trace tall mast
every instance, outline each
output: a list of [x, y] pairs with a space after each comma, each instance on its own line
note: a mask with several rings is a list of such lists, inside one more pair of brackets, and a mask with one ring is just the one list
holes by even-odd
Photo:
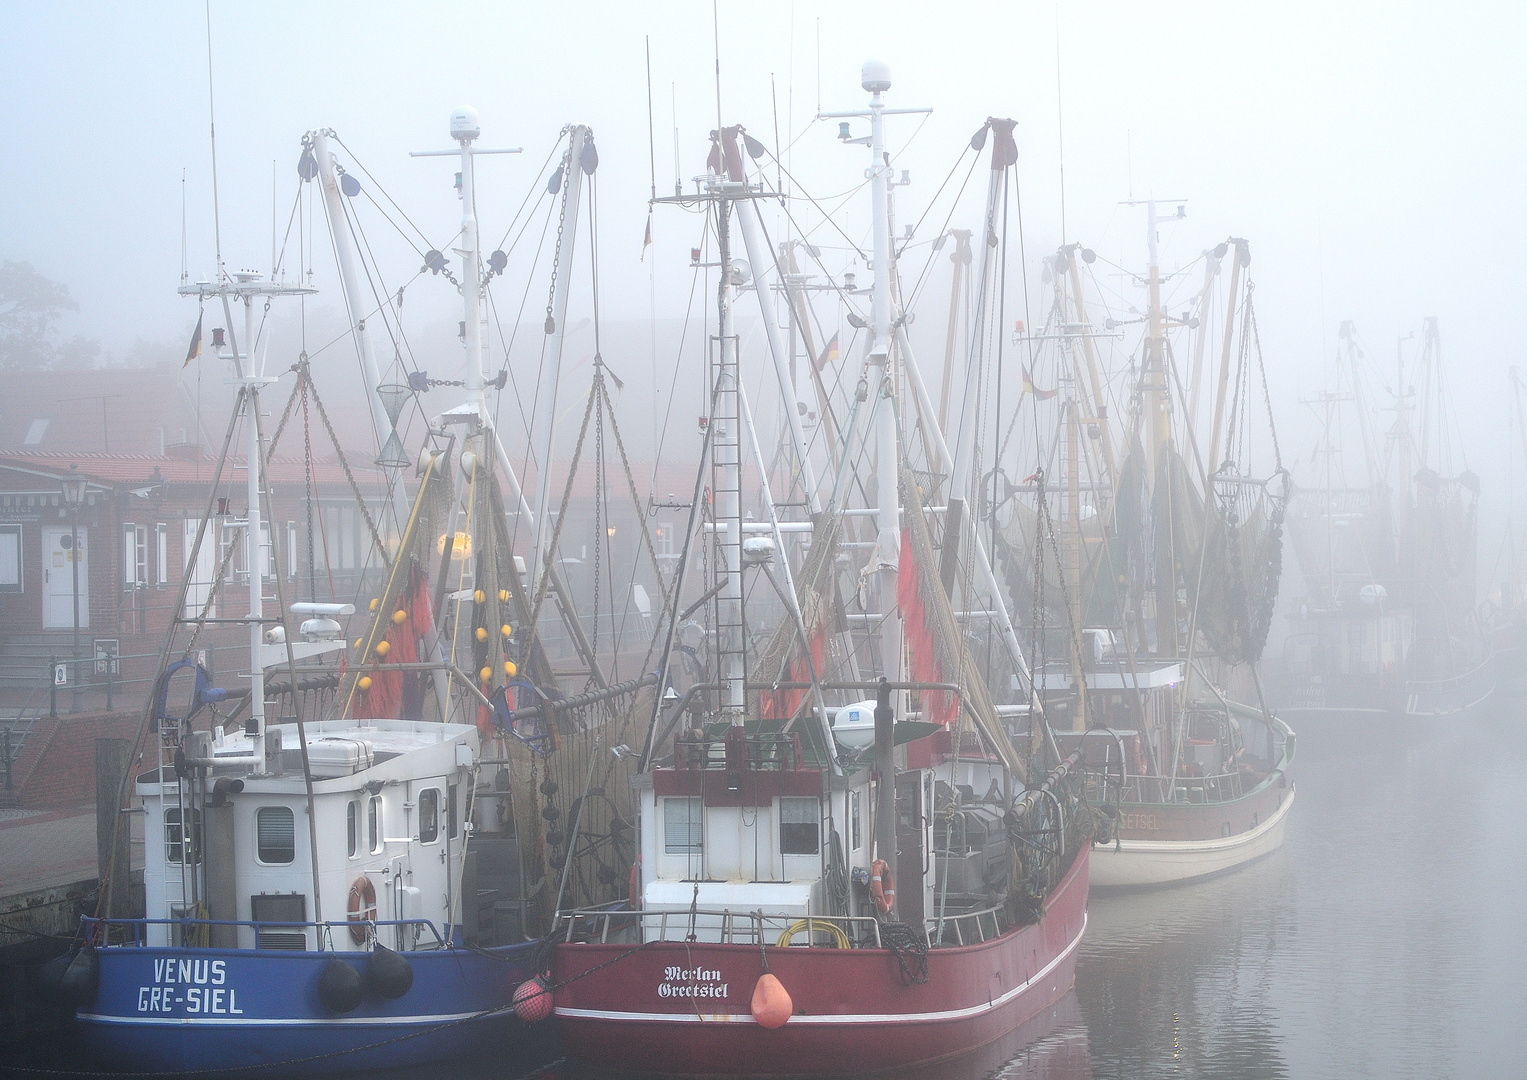
[[737, 340], [733, 317], [734, 273], [731, 258], [731, 196], [747, 186], [727, 179], [724, 172], [710, 175], [709, 187], [718, 197], [715, 203], [720, 270], [717, 296], [719, 337], [712, 435], [715, 509], [718, 527], [717, 541], [720, 548], [720, 572], [724, 575], [718, 595], [719, 616], [717, 629], [723, 688], [722, 707], [733, 726], [743, 726], [745, 715], [746, 642], [741, 577], [742, 525], [740, 490], [740, 420], [738, 396]]
[[[895, 268], [890, 239], [890, 192], [892, 171], [885, 149], [883, 117], [930, 110], [887, 110], [881, 95], [891, 87], [889, 65], [872, 59], [863, 65], [860, 85], [872, 95], [867, 111], [819, 114], [820, 118], [868, 117], [872, 129], [868, 139], [849, 139], [846, 123], [839, 128], [844, 142], [870, 145], [872, 161], [867, 175], [871, 182], [874, 286], [867, 358], [878, 399], [876, 403], [876, 537], [873, 562], [883, 677], [898, 682], [902, 676], [903, 631], [896, 599], [900, 546], [899, 448], [897, 433], [896, 371], [893, 348], [892, 283]], [[889, 739], [882, 739], [877, 723], [877, 771], [880, 777], [875, 822], [877, 852], [890, 862], [895, 849], [894, 757]], [[893, 696], [895, 712], [901, 713], [902, 695]]]
[[986, 126], [993, 136], [986, 207], [982, 225], [981, 257], [975, 287], [976, 302], [973, 329], [968, 339], [962, 405], [959, 413], [951, 472], [940, 573], [941, 585], [952, 594], [965, 527], [964, 509], [969, 490], [975, 447], [982, 347], [986, 339], [984, 330], [992, 284], [992, 270], [996, 255], [996, 218], [1009, 166], [1016, 160], [1017, 152], [1012, 132], [1017, 122], [1010, 119], [989, 119]]

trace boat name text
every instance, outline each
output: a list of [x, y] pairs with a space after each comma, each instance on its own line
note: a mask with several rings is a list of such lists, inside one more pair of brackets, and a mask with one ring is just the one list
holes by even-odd
[[236, 1005], [236, 990], [223, 985], [226, 981], [226, 961], [165, 958], [154, 960], [154, 984], [138, 987], [137, 1012], [171, 1013], [180, 1005], [186, 1014], [242, 1015], [244, 1011]]
[[670, 965], [664, 969], [663, 980], [657, 987], [657, 993], [660, 998], [727, 998], [729, 983], [722, 981], [722, 974], [719, 970], [699, 968], [684, 968]]

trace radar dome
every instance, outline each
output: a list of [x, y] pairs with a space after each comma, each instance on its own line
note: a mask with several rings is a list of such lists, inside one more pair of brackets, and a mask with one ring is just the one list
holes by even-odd
[[862, 68], [861, 77], [861, 84], [864, 90], [871, 92], [883, 92], [889, 90], [891, 83], [891, 77], [889, 65], [885, 61], [871, 59], [865, 62]]
[[480, 120], [477, 112], [474, 108], [464, 106], [453, 110], [450, 119], [450, 133], [452, 138], [459, 140], [472, 140], [480, 137]]

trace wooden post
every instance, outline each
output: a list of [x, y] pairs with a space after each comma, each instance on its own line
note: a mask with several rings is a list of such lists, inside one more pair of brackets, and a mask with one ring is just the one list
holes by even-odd
[[107, 918], [123, 918], [129, 915], [131, 874], [128, 821], [121, 820], [119, 800], [131, 762], [131, 743], [124, 739], [97, 739], [96, 744], [96, 796], [98, 867], [100, 886], [106, 896], [100, 910]]

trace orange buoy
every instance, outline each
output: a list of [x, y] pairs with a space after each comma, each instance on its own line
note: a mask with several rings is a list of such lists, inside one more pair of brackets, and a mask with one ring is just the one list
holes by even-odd
[[505, 669], [506, 675], [512, 678], [517, 672], [517, 665], [512, 661], [505, 661]]
[[357, 682], [357, 688], [363, 692], [369, 691], [372, 685], [372, 679], [368, 676], [361, 676]]
[[544, 976], [538, 976], [521, 984], [515, 991], [512, 998], [513, 1012], [521, 1020], [530, 1024], [546, 1019], [550, 1014], [553, 1006], [553, 997], [550, 986]]
[[778, 979], [773, 974], [766, 971], [758, 980], [751, 1000], [751, 1014], [758, 1024], [765, 1028], [776, 1029], [784, 1025], [793, 1013], [793, 1003], [788, 993]]
[[481, 604], [486, 602], [486, 594], [483, 590], [479, 589], [474, 591], [473, 598], [476, 603]]
[[509, 599], [509, 593], [507, 589], [502, 589], [499, 593], [499, 598], [500, 602], [507, 602]]
[[894, 909], [895, 900], [894, 883], [889, 866], [884, 859], [876, 859], [872, 865], [871, 872], [870, 893], [881, 913], [888, 914]]
[[385, 658], [391, 649], [390, 643], [384, 639], [376, 644], [375, 651], [378, 656]]
[[503, 637], [507, 638], [512, 636], [512, 627], [508, 624], [504, 624], [501, 628], [501, 633]]
[[485, 683], [491, 682], [492, 676], [492, 669], [486, 666], [481, 669], [479, 673], [481, 681]]
[[406, 610], [400, 609], [394, 612], [392, 616], [392, 622], [396, 625], [400, 625], [407, 620], [408, 614]]
[[486, 628], [482, 627], [478, 627], [475, 632], [476, 641], [485, 642], [488, 637], [488, 632]]

